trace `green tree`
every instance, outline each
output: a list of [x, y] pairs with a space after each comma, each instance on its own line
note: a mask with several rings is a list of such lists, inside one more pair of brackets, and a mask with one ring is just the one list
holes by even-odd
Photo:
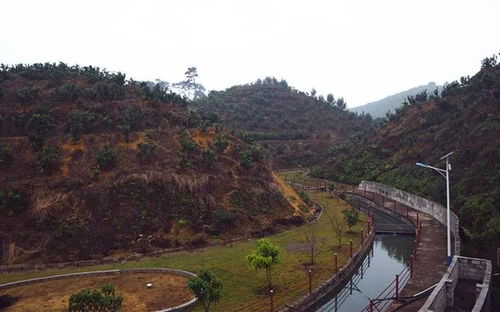
[[45, 146], [39, 151], [38, 156], [40, 173], [41, 172], [43, 173], [49, 171], [54, 168], [58, 165], [61, 159], [61, 154], [60, 150], [56, 147], [50, 146]]
[[148, 160], [146, 161], [152, 160], [156, 156], [157, 150], [158, 145], [156, 143], [152, 142], [143, 142], [138, 145], [138, 157], [143, 160]]
[[228, 140], [227, 139], [227, 135], [223, 134], [217, 134], [213, 143], [211, 144], [214, 146], [215, 150], [218, 154], [222, 154], [226, 149], [229, 144]]
[[207, 167], [207, 168], [211, 168], [215, 160], [216, 156], [216, 155], [214, 151], [210, 149], [203, 149], [201, 152], [203, 158]]
[[202, 304], [205, 312], [208, 312], [212, 303], [216, 304], [220, 300], [222, 293], [222, 284], [214, 274], [210, 270], [206, 269], [201, 269], [197, 277], [192, 278], [188, 280], [188, 287], [195, 295]]
[[344, 219], [347, 224], [349, 228], [349, 231], [351, 231], [353, 226], [355, 226], [359, 221], [359, 213], [356, 211], [352, 209], [346, 209], [342, 211], [344, 215]]
[[113, 151], [110, 146], [110, 145], [107, 144], [99, 151], [96, 157], [96, 161], [99, 168], [104, 169], [108, 169], [112, 167], [115, 161], [115, 156]]
[[273, 265], [279, 263], [279, 248], [273, 245], [269, 240], [265, 239], [259, 239], [256, 244], [256, 251], [252, 254], [247, 256], [247, 260], [253, 268], [258, 269], [265, 269], [266, 273], [266, 277], [268, 284], [268, 288], [272, 290], [272, 269]]
[[334, 106], [332, 105], [335, 105], [335, 99], [333, 95], [333, 93], [332, 95], [331, 93], [327, 95], [327, 101], [330, 105]]
[[96, 290], [92, 291], [87, 288], [83, 289], [79, 293], [71, 295], [69, 299], [69, 312], [115, 312], [121, 309], [123, 301], [123, 297], [115, 294], [115, 287], [111, 284], [107, 284], [100, 289], [102, 290]]
[[6, 163], [8, 159], [10, 154], [10, 151], [8, 147], [4, 145], [0, 144], [0, 164]]
[[336, 102], [337, 107], [341, 109], [341, 110], [345, 110], [347, 105], [347, 104], [343, 98], [342, 96], [341, 98], [339, 98]]

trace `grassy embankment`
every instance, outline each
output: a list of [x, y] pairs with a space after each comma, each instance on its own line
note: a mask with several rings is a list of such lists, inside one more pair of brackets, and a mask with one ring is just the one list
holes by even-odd
[[[226, 246], [210, 247], [195, 251], [181, 252], [155, 257], [149, 257], [121, 264], [100, 265], [82, 268], [72, 268], [25, 273], [0, 274], [0, 283], [56, 274], [84, 271], [120, 268], [158, 267], [181, 269], [196, 272], [202, 268], [209, 268], [223, 281], [224, 291], [222, 299], [215, 311], [221, 311], [234, 308], [238, 305], [243, 306], [247, 303], [264, 297], [258, 294], [259, 289], [266, 285], [265, 275], [263, 271], [256, 271], [249, 266], [246, 260], [246, 256], [255, 250], [255, 239]], [[322, 251], [316, 258], [315, 272], [321, 272], [321, 277], [325, 278], [333, 272], [333, 253], [337, 242], [337, 238], [333, 230], [330, 219], [338, 218], [342, 220], [342, 210], [350, 207], [343, 201], [331, 198], [327, 193], [307, 192], [310, 198], [320, 204], [325, 208], [323, 213], [316, 222], [275, 235], [269, 237], [269, 240], [280, 248], [280, 262], [273, 270], [273, 279], [278, 288], [276, 296], [278, 301], [280, 295], [279, 286], [287, 284], [291, 281], [306, 278], [306, 270], [304, 264], [308, 262], [308, 257], [306, 253], [293, 247], [299, 245], [305, 241], [305, 233], [315, 230], [323, 246]], [[343, 235], [342, 240], [343, 245], [348, 245], [351, 237], [359, 237], [360, 228], [365, 226], [366, 219], [362, 216], [362, 222], [353, 228], [353, 233]], [[339, 267], [347, 260], [343, 257], [339, 257]], [[288, 200], [293, 200], [294, 195], [287, 194]], [[318, 284], [321, 280], [315, 277], [314, 284]], [[195, 310], [201, 310], [199, 305]]]

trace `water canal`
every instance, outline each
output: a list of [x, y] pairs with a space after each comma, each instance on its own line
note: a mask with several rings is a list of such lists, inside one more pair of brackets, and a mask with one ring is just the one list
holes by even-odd
[[[412, 251], [414, 235], [407, 235], [380, 234], [375, 236], [373, 245], [354, 275], [346, 283], [344, 287], [339, 290], [335, 290], [323, 297], [322, 301], [308, 311], [316, 311], [355, 312], [360, 311], [369, 304], [369, 300], [378, 296], [395, 279], [395, 275], [400, 273], [405, 267], [408, 262]], [[405, 285], [400, 285], [401, 288]]]

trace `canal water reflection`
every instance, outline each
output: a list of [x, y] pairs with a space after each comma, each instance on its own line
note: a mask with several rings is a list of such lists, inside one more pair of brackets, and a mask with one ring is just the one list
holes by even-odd
[[331, 293], [324, 297], [321, 303], [320, 303], [310, 311], [358, 312], [369, 304], [369, 298], [375, 298], [395, 279], [395, 275], [400, 273], [408, 262], [412, 249], [414, 238], [412, 235], [395, 235], [385, 234], [375, 236], [372, 248], [369, 252], [358, 270], [341, 290]]

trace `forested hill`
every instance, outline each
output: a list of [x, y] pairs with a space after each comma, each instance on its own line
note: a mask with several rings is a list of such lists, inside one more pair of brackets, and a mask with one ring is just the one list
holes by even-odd
[[274, 78], [267, 77], [264, 81], [259, 80], [251, 84], [235, 86], [223, 91], [213, 91], [204, 99], [198, 102], [198, 108], [204, 112], [215, 112], [219, 114], [224, 125], [232, 129], [246, 141], [258, 141], [268, 152], [272, 157], [275, 167], [295, 167], [299, 165], [308, 166], [322, 161], [329, 148], [332, 144], [345, 141], [371, 129], [372, 123], [370, 116], [359, 116], [346, 110], [346, 103], [341, 97], [337, 100], [330, 94], [325, 100], [322, 96], [310, 95], [290, 87], [285, 80], [278, 81]]
[[446, 204], [444, 180], [434, 171], [416, 166], [415, 162], [423, 162], [434, 166], [443, 167], [440, 157], [452, 151], [451, 192], [452, 208], [460, 217], [463, 236], [465, 240], [468, 254], [486, 253], [493, 259], [494, 247], [500, 247], [500, 67], [495, 56], [482, 61], [481, 69], [473, 78], [465, 77], [444, 87], [441, 96], [437, 97], [424, 94], [409, 98], [406, 104], [389, 117], [388, 122], [374, 134], [355, 141], [337, 145], [332, 148], [328, 162], [313, 169], [315, 175], [349, 183], [357, 183], [363, 179], [382, 182], [435, 200], [443, 204]]
[[386, 113], [390, 112], [394, 113], [395, 109], [401, 106], [408, 96], [414, 96], [424, 91], [424, 90], [429, 94], [433, 94], [436, 92], [440, 93], [442, 89], [442, 86], [438, 86], [433, 82], [431, 82], [426, 85], [422, 85], [417, 87], [412, 88], [402, 92], [388, 96], [382, 99], [349, 109], [352, 111], [356, 112], [360, 114], [364, 112], [364, 113], [369, 114], [374, 118], [385, 117]]
[[0, 264], [29, 261], [50, 262], [119, 256], [177, 246], [201, 246], [213, 239], [222, 239], [271, 231], [279, 224], [285, 224], [291, 216], [296, 223], [310, 216], [308, 209], [299, 198], [294, 198], [295, 206], [290, 205], [279, 190], [279, 183], [263, 161], [262, 150], [238, 139], [214, 124], [212, 119], [187, 110], [186, 99], [155, 86], [129, 81], [120, 73], [112, 73], [93, 67], [68, 66], [62, 63], [9, 66], [0, 66], [0, 247]]

